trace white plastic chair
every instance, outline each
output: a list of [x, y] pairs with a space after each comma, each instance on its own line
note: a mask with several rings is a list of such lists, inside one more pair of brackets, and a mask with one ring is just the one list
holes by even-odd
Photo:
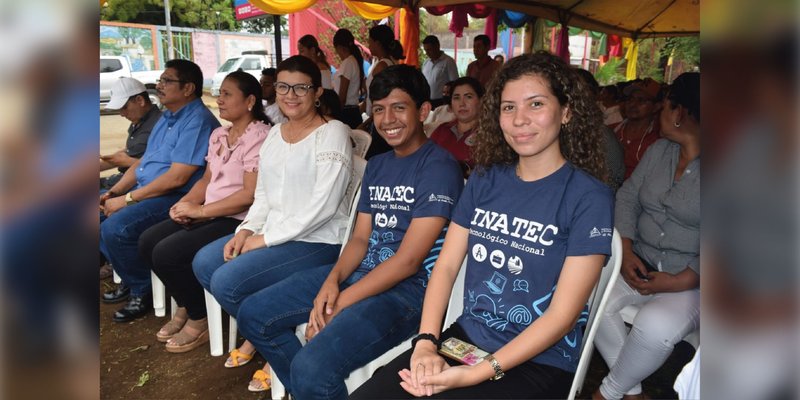
[[[351, 372], [345, 382], [348, 392], [351, 393], [371, 378], [377, 369], [385, 365], [403, 353], [411, 348], [412, 336], [367, 364]], [[466, 267], [466, 258], [465, 258], [455, 282], [452, 290], [445, 319], [444, 327], [449, 326], [463, 312], [463, 295], [464, 279]], [[285, 388], [278, 378], [273, 369], [271, 369], [272, 400], [280, 400], [285, 394]], [[301, 343], [305, 344], [304, 332], [307, 324], [302, 324], [296, 328], [296, 336], [300, 339]]]
[[601, 274], [600, 278], [588, 301], [589, 310], [589, 314], [582, 341], [579, 361], [567, 399], [572, 400], [582, 389], [585, 377], [590, 363], [594, 348], [593, 342], [598, 328], [597, 323], [605, 308], [614, 285], [619, 275], [622, 259], [622, 245], [621, 238], [616, 229], [614, 229], [612, 241], [611, 255]]
[[[155, 315], [158, 317], [164, 317], [166, 313], [166, 306], [165, 302], [166, 296], [166, 290], [165, 286], [155, 273], [151, 271], [151, 283], [153, 299], [153, 307], [155, 311]], [[174, 317], [177, 310], [177, 304], [174, 298], [170, 297], [171, 303], [171, 317]]]
[[353, 156], [357, 156], [361, 158], [365, 157], [369, 148], [371, 144], [372, 138], [370, 134], [366, 131], [357, 129], [353, 129], [350, 134], [350, 138], [354, 141]]
[[[222, 319], [222, 310], [220, 305], [213, 296], [206, 290], [204, 290], [207, 313], [209, 332], [209, 342], [210, 352], [212, 356], [219, 356], [223, 354]], [[350, 205], [348, 217], [349, 219], [342, 243], [346, 242], [352, 231], [356, 215], [357, 202], [361, 187], [361, 183], [367, 162], [363, 157], [353, 154], [352, 159], [353, 177], [346, 190], [345, 197]], [[229, 332], [228, 353], [236, 348], [236, 340], [238, 327], [234, 316], [230, 316], [229, 321]], [[273, 378], [273, 393], [275, 385], [275, 378]]]

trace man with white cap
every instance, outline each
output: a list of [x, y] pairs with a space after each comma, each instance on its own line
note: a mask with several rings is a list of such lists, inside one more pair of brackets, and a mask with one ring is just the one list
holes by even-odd
[[210, 112], [201, 99], [202, 95], [203, 76], [199, 65], [187, 60], [175, 59], [168, 61], [156, 88], [160, 102], [166, 109], [153, 127], [144, 155], [129, 168], [118, 183], [100, 197], [101, 222], [100, 227], [100, 250], [125, 283], [113, 291], [103, 294], [103, 302], [114, 303], [128, 299], [126, 306], [116, 312], [113, 317], [114, 322], [125, 322], [145, 316], [152, 303], [149, 264], [138, 252], [138, 241], [140, 234], [151, 226], [169, 217], [169, 208], [188, 192], [204, 173], [210, 135], [220, 124], [216, 117]]
[[128, 77], [121, 77], [111, 89], [111, 98], [105, 107], [106, 110], [119, 110], [120, 115], [131, 121], [128, 131], [128, 135], [125, 148], [110, 154], [100, 156], [100, 171], [118, 167], [119, 173], [100, 179], [100, 188], [108, 190], [117, 183], [128, 168], [132, 165], [144, 154], [151, 131], [161, 115], [161, 111], [151, 102], [145, 86], [138, 80]]

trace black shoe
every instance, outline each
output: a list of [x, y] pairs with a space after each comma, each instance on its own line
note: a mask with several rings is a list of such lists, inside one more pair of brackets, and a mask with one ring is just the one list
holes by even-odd
[[109, 304], [119, 303], [128, 299], [130, 294], [130, 289], [124, 284], [119, 284], [117, 288], [111, 291], [107, 292], [102, 295], [102, 302]]
[[128, 322], [145, 316], [152, 308], [152, 300], [150, 296], [136, 297], [138, 296], [131, 296], [125, 307], [117, 311], [113, 316], [113, 321], [118, 322]]

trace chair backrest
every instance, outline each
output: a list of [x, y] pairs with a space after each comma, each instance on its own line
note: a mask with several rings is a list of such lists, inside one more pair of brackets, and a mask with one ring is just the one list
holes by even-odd
[[372, 137], [369, 133], [363, 130], [356, 129], [352, 129], [350, 134], [350, 138], [354, 141], [353, 156], [357, 155], [362, 158], [365, 157], [370, 146], [371, 145]]
[[618, 278], [621, 266], [622, 258], [622, 245], [621, 238], [616, 229], [614, 229], [612, 241], [611, 255], [602, 271], [600, 278], [591, 295], [588, 302], [589, 310], [589, 314], [581, 346], [581, 351], [578, 365], [568, 397], [568, 399], [574, 399], [581, 389], [590, 363], [594, 348], [593, 342], [598, 329], [597, 325], [598, 319], [603, 313], [614, 285]]
[[446, 329], [463, 313], [464, 306], [463, 302], [464, 284], [467, 261], [469, 254], [467, 255], [462, 263], [451, 292], [450, 298], [442, 327], [442, 331]]
[[350, 238], [354, 225], [357, 214], [357, 211], [356, 211], [361, 190], [361, 184], [367, 161], [361, 157], [354, 154], [352, 156], [353, 176], [345, 194], [349, 206], [347, 227], [342, 238], [342, 244], [346, 243]]

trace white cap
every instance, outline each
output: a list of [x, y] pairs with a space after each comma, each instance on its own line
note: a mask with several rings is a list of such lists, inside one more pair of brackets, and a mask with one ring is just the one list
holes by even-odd
[[111, 97], [110, 101], [106, 104], [105, 109], [112, 110], [117, 110], [122, 108], [127, 102], [130, 97], [147, 91], [144, 84], [134, 78], [126, 77], [121, 77], [113, 86], [110, 93]]

